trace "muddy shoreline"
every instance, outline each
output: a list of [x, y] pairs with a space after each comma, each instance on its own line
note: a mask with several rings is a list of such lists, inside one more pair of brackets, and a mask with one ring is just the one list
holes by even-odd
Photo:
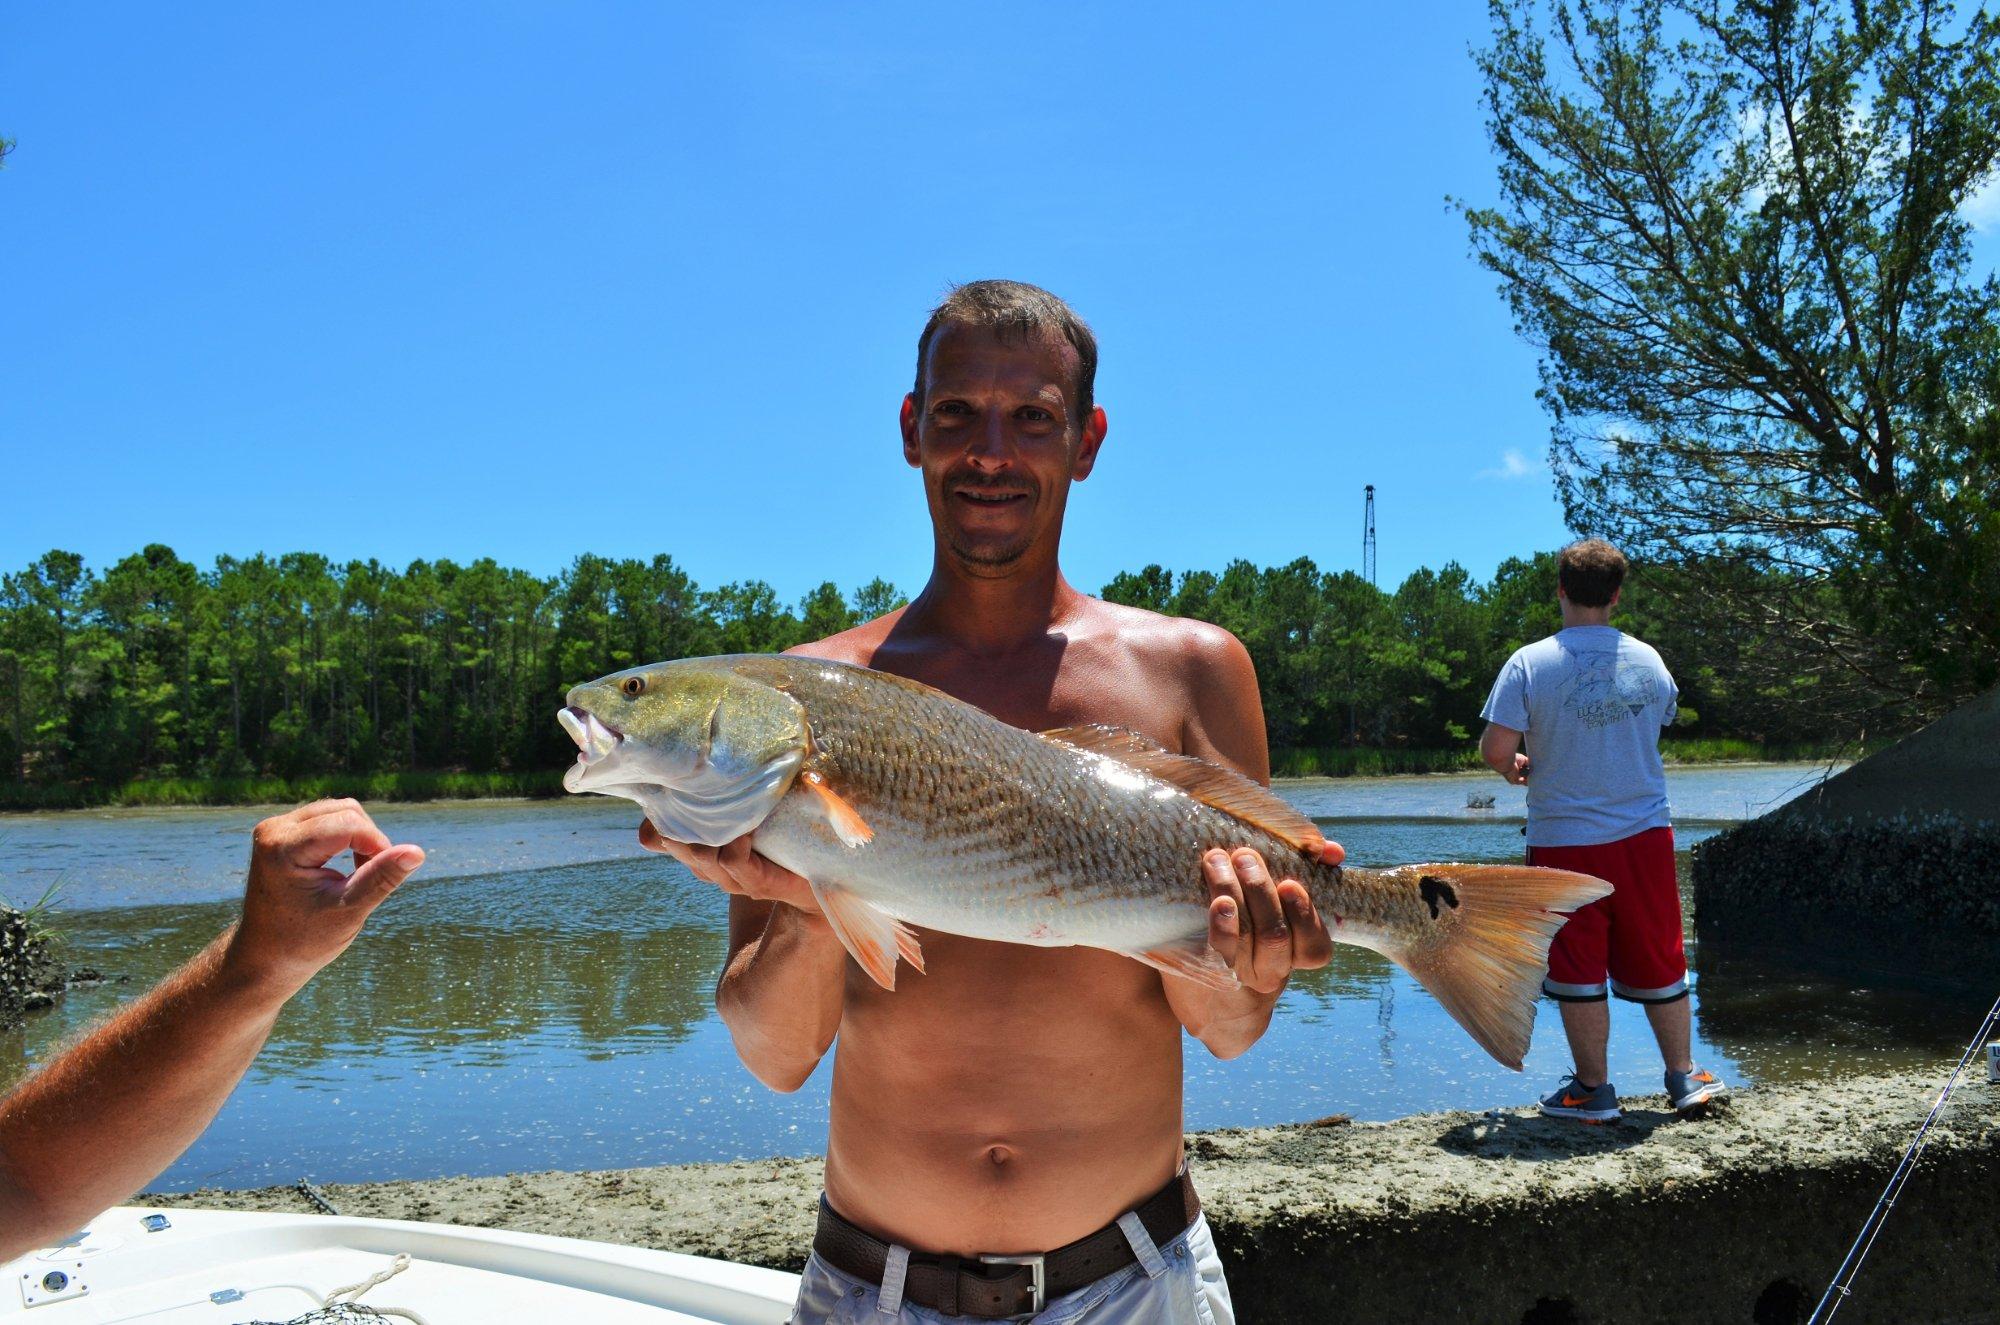
[[[1805, 1320], [1943, 1081], [1948, 1064], [1935, 1073], [1849, 1078], [1807, 1085], [1747, 1089], [1698, 1118], [1675, 1118], [1661, 1097], [1627, 1097], [1625, 1123], [1596, 1128], [1542, 1119], [1527, 1109], [1422, 1114], [1386, 1123], [1234, 1129], [1190, 1135], [1189, 1150], [1244, 1321], [1522, 1321], [1535, 1325], [1588, 1325], [1701, 1318], [1778, 1325]], [[817, 1158], [324, 1186], [344, 1214], [448, 1222], [623, 1242], [793, 1269], [806, 1257], [821, 1169]], [[1978, 1076], [1963, 1080], [1841, 1315], [1842, 1321], [2000, 1320], [2000, 1225], [1989, 1205], [2000, 1176], [2000, 1089]], [[307, 1201], [292, 1187], [143, 1197], [160, 1206], [303, 1211]]]

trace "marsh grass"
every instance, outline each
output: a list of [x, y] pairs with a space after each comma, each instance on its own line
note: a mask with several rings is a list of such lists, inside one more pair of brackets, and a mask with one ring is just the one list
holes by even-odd
[[46, 952], [52, 950], [61, 939], [61, 933], [52, 922], [55, 906], [61, 891], [63, 879], [59, 877], [47, 885], [36, 901], [23, 908], [13, 907], [6, 897], [0, 895], [0, 908], [16, 910], [25, 919], [27, 927], [27, 942], [31, 948], [39, 948]]
[[1448, 749], [1380, 748], [1337, 746], [1282, 749], [1272, 751], [1272, 772], [1274, 777], [1347, 777], [1459, 772], [1484, 768], [1476, 750], [1468, 748]]

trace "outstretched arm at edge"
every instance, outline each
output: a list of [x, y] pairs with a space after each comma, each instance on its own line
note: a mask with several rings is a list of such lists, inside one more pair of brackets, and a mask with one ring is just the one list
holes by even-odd
[[227, 934], [36, 1074], [0, 1106], [0, 1261], [73, 1232], [102, 1210], [130, 1196], [174, 1161], [207, 1126], [262, 1046], [289, 994], [230, 968]]
[[[258, 824], [242, 920], [177, 971], [104, 1022], [0, 1100], [0, 1262], [66, 1235], [151, 1182], [188, 1147], [215, 1116], [268, 1036], [285, 1002], [352, 941], [369, 913], [423, 861], [415, 846], [393, 846], [353, 801], [320, 802]], [[351, 877], [323, 867], [326, 862], [352, 846], [358, 863]]]

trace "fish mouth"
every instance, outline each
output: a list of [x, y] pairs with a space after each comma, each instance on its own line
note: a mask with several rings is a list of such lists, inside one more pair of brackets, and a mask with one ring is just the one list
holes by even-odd
[[605, 723], [586, 709], [571, 705], [558, 711], [558, 720], [579, 748], [578, 760], [565, 775], [565, 786], [571, 790], [576, 790], [584, 774], [616, 752], [625, 739], [623, 733]]

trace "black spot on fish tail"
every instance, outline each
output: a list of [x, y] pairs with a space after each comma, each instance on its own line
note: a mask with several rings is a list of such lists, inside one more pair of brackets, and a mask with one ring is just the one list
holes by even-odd
[[1424, 875], [1419, 880], [1419, 894], [1428, 907], [1433, 921], [1440, 917], [1440, 901], [1452, 909], [1457, 909], [1460, 903], [1451, 884], [1434, 876]]

